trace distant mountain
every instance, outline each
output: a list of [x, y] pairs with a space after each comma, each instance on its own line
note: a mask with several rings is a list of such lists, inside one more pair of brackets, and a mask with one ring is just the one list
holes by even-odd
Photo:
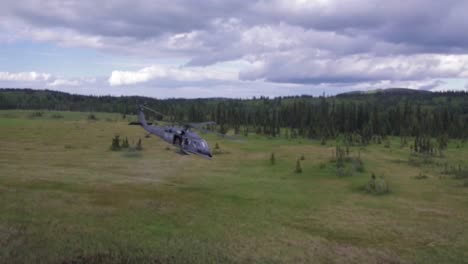
[[351, 95], [358, 95], [379, 94], [398, 94], [402, 95], [406, 94], [408, 95], [425, 94], [429, 94], [432, 92], [425, 90], [419, 90], [404, 88], [388, 88], [386, 89], [378, 89], [363, 91], [354, 91], [338, 94], [337, 97]]

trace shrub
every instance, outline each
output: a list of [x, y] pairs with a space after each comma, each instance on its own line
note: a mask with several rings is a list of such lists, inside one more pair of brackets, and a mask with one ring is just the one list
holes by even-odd
[[415, 175], [415, 179], [421, 180], [423, 179], [427, 179], [430, 178], [426, 175], [422, 173], [422, 171], [420, 171], [420, 172], [416, 177]]
[[416, 167], [420, 167], [422, 165], [433, 164], [434, 162], [431, 155], [425, 154], [421, 154], [413, 153], [413, 155], [408, 158], [408, 164]]
[[219, 150], [220, 148], [218, 143], [216, 141], [215, 146], [215, 148], [213, 149]]
[[119, 135], [115, 135], [113, 139], [112, 138], [111, 150], [114, 151], [119, 151], [121, 148], [120, 143], [120, 139]]
[[391, 143], [389, 139], [386, 139], [384, 143], [384, 147], [386, 148], [390, 148], [390, 145]]
[[32, 118], [42, 117], [43, 116], [43, 112], [36, 111], [36, 112], [31, 113], [30, 116]]
[[462, 168], [460, 164], [458, 167], [458, 169], [456, 169], [454, 174], [456, 179], [468, 179], [468, 169], [466, 168]]
[[126, 136], [124, 140], [122, 140], [122, 143], [121, 147], [124, 148], [128, 148], [129, 146], [128, 138]]
[[139, 139], [136, 146], [136, 150], [140, 151], [143, 150], [141, 138], [139, 138]]
[[299, 158], [296, 162], [295, 174], [296, 173], [302, 173], [302, 170], [300, 161]]
[[270, 158], [270, 163], [271, 165], [275, 165], [276, 161], [275, 158], [275, 154], [273, 153], [271, 153]]
[[352, 167], [350, 166], [345, 166], [343, 167], [338, 167], [336, 170], [336, 175], [340, 177], [354, 176], [354, 171]]
[[326, 167], [326, 163], [325, 162], [321, 162], [319, 165], [320, 170], [321, 169], [324, 169]]
[[303, 160], [301, 161], [305, 160], [305, 157], [303, 153], [300, 157], [300, 160]]
[[366, 186], [366, 190], [368, 193], [380, 195], [381, 194], [385, 194], [389, 192], [389, 188], [387, 182], [383, 179], [385, 178], [381, 177], [377, 178], [374, 173], [372, 173], [371, 178], [368, 182]]
[[345, 149], [344, 149], [340, 146], [336, 146], [335, 153], [336, 161], [336, 165], [339, 169], [339, 167], [344, 167], [345, 159], [347, 156]]
[[353, 161], [354, 169], [358, 172], [364, 172], [365, 168], [364, 169], [364, 164], [360, 157], [353, 159]]
[[94, 114], [90, 113], [92, 114], [89, 114], [87, 118], [89, 119], [87, 120], [97, 120], [97, 118]]
[[320, 144], [322, 145], [326, 145], [327, 144], [326, 139], [327, 138], [323, 137], [322, 136]]

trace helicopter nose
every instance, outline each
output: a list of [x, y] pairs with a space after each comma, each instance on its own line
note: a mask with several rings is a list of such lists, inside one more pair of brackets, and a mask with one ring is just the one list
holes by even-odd
[[197, 152], [201, 154], [209, 157], [212, 158], [212, 155], [210, 150], [208, 149], [209, 150], [203, 149], [198, 149]]

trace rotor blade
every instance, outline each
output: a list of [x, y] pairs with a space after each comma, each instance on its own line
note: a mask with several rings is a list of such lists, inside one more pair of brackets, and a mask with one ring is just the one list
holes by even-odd
[[214, 134], [220, 137], [232, 140], [242, 140], [243, 138], [239, 136], [235, 135], [228, 135], [214, 131], [200, 128], [197, 128], [203, 133], [209, 133]]
[[192, 123], [188, 123], [189, 126], [195, 128], [202, 129], [202, 127], [209, 125], [216, 125], [216, 122], [212, 121], [206, 121], [208, 122]]
[[170, 116], [168, 116], [157, 111], [153, 109], [143, 105], [140, 105], [140, 107], [148, 110], [163, 117], [163, 118], [167, 118], [167, 119], [171, 120]]

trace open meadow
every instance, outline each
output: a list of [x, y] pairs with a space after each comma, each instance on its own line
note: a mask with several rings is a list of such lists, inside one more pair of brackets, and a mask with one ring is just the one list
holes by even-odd
[[[219, 145], [212, 160], [177, 154], [175, 148], [153, 136], [146, 138], [142, 127], [127, 125], [132, 116], [123, 119], [120, 114], [94, 113], [97, 120], [89, 120], [89, 113], [36, 111], [0, 110], [0, 263], [310, 263], [468, 263], [468, 181], [465, 177], [468, 158], [468, 144], [452, 138], [442, 156], [423, 157], [411, 153], [409, 145], [400, 146], [400, 138], [392, 138], [386, 143], [363, 146], [350, 146], [347, 155], [353, 159], [339, 172], [336, 165], [336, 142], [303, 139], [269, 138], [252, 134], [242, 141], [231, 141], [211, 135], [204, 135], [212, 149]], [[110, 151], [111, 141], [116, 134], [127, 139], [132, 147], [141, 138], [143, 151]], [[372, 173], [388, 187], [388, 192], [380, 194], [368, 190]], [[301, 173], [296, 172], [297, 161], [303, 155], [300, 161]], [[354, 163], [356, 157], [360, 157], [359, 168]]]

